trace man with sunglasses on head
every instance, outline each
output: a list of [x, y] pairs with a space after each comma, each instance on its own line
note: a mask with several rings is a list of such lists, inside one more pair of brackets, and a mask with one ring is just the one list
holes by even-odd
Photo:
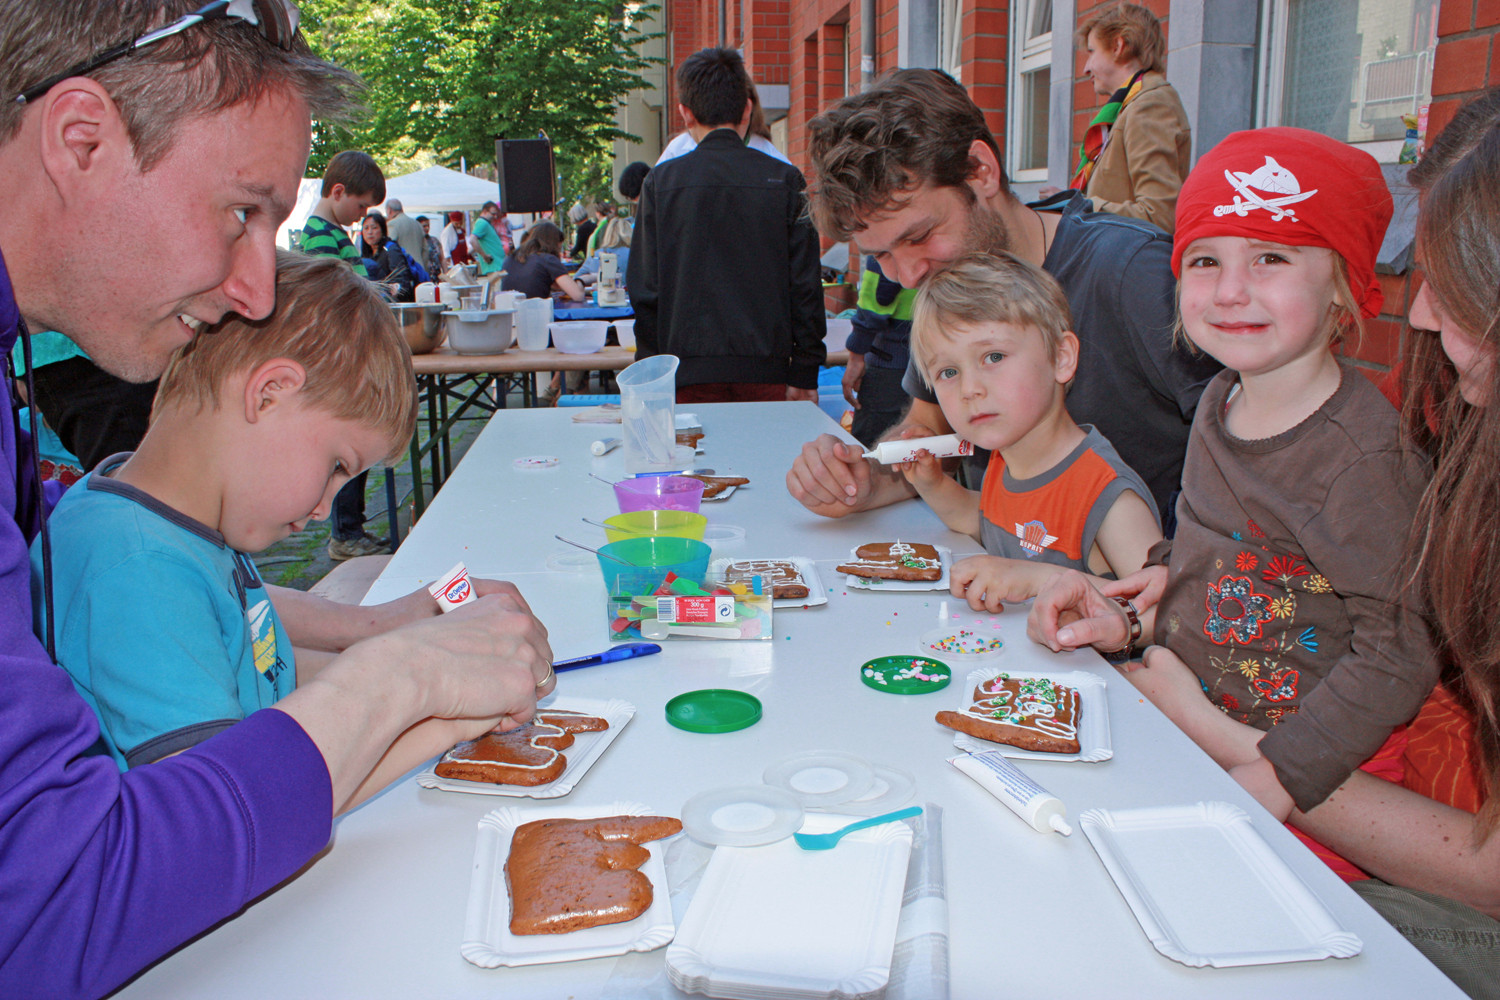
[[[0, 996], [97, 997], [290, 876], [328, 843], [333, 815], [453, 742], [455, 729], [472, 735], [527, 719], [553, 682], [545, 631], [509, 585], [480, 581], [481, 601], [441, 618], [429, 600], [355, 610], [291, 593], [286, 612], [345, 636], [332, 662], [285, 699], [173, 757], [123, 773], [96, 750], [96, 718], [32, 631], [32, 605], [50, 606], [46, 577], [31, 588], [27, 551], [54, 497], [42, 495], [29, 438], [13, 417], [0, 419], [0, 498], [8, 514], [0, 523]], [[284, 0], [36, 0], [0, 0], [0, 171], [10, 206], [0, 216], [0, 351], [7, 352], [29, 329], [63, 331], [106, 371], [140, 382], [157, 377], [174, 349], [229, 312], [260, 319], [274, 307], [274, 237], [295, 199], [309, 149], [311, 119], [334, 120], [347, 111], [354, 78], [313, 56], [296, 32], [297, 9]], [[139, 246], [140, 253], [103, 259], [84, 250], [102, 239]], [[117, 208], [151, 205], [149, 221]]]

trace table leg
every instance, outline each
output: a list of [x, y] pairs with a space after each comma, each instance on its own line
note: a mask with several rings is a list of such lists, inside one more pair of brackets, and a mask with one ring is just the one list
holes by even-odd
[[388, 518], [388, 539], [390, 549], [394, 552], [400, 544], [395, 470], [387, 466], [384, 471], [385, 479], [385, 488]]

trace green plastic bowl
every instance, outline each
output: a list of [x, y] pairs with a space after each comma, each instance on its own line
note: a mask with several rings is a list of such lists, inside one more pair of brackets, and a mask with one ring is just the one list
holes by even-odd
[[712, 549], [708, 544], [696, 539], [648, 536], [608, 543], [600, 548], [598, 560], [609, 594], [633, 596], [649, 594], [671, 573], [696, 583], [704, 581]]

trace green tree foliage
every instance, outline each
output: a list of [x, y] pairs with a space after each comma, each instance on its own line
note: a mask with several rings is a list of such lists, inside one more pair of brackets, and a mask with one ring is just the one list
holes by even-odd
[[551, 138], [560, 173], [590, 172], [587, 165], [607, 156], [610, 143], [617, 138], [635, 139], [616, 126], [616, 107], [627, 92], [646, 85], [639, 72], [649, 64], [637, 48], [645, 37], [638, 18], [623, 14], [657, 10], [654, 4], [623, 4], [615, 0], [302, 0], [303, 24], [311, 44], [322, 55], [360, 74], [367, 83], [366, 114], [348, 130], [318, 129], [309, 173], [320, 173], [328, 158], [341, 148], [361, 147], [387, 163], [410, 161], [417, 150], [432, 150], [440, 161], [455, 163], [461, 155], [473, 163], [493, 162], [495, 138], [532, 138], [542, 130]]

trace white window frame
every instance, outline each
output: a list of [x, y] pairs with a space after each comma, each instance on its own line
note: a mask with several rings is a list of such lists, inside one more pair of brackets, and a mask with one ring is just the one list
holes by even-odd
[[[1267, 40], [1260, 48], [1257, 71], [1261, 82], [1258, 88], [1255, 127], [1280, 126], [1283, 101], [1290, 0], [1269, 0], [1261, 6], [1261, 38]], [[1370, 153], [1380, 164], [1395, 164], [1404, 140], [1396, 139], [1352, 143], [1355, 147]]]
[[962, 83], [961, 71], [962, 67], [961, 56], [962, 39], [961, 28], [962, 8], [963, 0], [938, 0], [938, 67]]
[[[1047, 164], [1037, 168], [1021, 169], [1020, 161], [1025, 129], [1029, 126], [1029, 118], [1023, 105], [1025, 92], [1024, 76], [1044, 68], [1056, 70], [1052, 63], [1052, 42], [1056, 25], [1054, 8], [1053, 30], [1034, 38], [1028, 38], [1033, 17], [1044, 0], [1014, 0], [1011, 13], [1006, 149], [1006, 169], [1012, 183], [1042, 183], [1048, 180]], [[1071, 78], [1072, 68], [1069, 64], [1065, 69]], [[1050, 86], [1047, 98], [1050, 104]], [[1046, 152], [1046, 142], [1041, 148]]]

